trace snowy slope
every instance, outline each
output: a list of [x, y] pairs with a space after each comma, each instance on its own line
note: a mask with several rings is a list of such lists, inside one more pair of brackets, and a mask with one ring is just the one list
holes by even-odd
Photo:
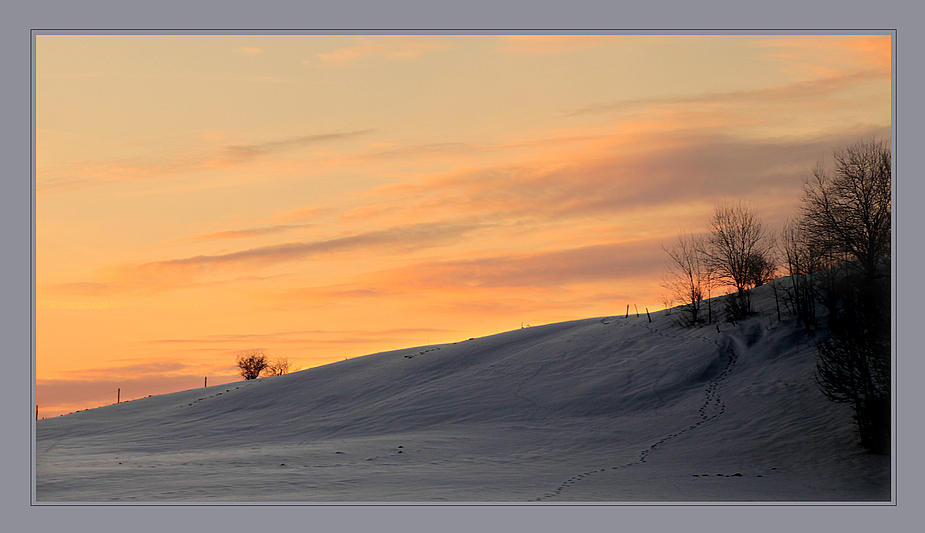
[[869, 455], [856, 444], [848, 408], [826, 401], [813, 381], [814, 341], [801, 333], [790, 316], [778, 323], [770, 287], [756, 289], [752, 302], [763, 312], [735, 326], [725, 323], [687, 330], [674, 325], [677, 314], [613, 316], [532, 327], [468, 341], [374, 354], [283, 376], [178, 392], [36, 422], [36, 501], [297, 501], [501, 502], [776, 501], [891, 501], [890, 458]]

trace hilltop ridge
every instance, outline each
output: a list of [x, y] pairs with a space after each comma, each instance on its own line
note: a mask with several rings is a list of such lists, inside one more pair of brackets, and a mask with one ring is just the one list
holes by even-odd
[[753, 289], [754, 316], [736, 324], [718, 323], [691, 329], [676, 326], [677, 313], [602, 317], [531, 327], [465, 341], [382, 352], [281, 376], [156, 396], [37, 422], [37, 501], [868, 501], [891, 500], [890, 459], [871, 455], [856, 445], [848, 408], [826, 401], [813, 380], [815, 342], [787, 315], [778, 322], [771, 287]]

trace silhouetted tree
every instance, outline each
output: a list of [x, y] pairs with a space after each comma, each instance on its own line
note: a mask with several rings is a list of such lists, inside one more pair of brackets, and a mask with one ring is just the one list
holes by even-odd
[[773, 239], [768, 243], [766, 254], [752, 253], [747, 262], [747, 277], [748, 285], [752, 287], [759, 287], [769, 282], [774, 279], [777, 268], [771, 249], [773, 245]]
[[270, 362], [266, 368], [266, 375], [271, 376], [279, 376], [287, 374], [293, 371], [298, 371], [298, 368], [293, 368], [289, 360], [284, 356], [279, 356], [271, 364]]
[[268, 367], [269, 362], [265, 354], [260, 351], [254, 351], [246, 354], [242, 354], [237, 357], [237, 365], [241, 376], [246, 380], [250, 380], [258, 378], [261, 372]]
[[830, 174], [821, 163], [813, 170], [812, 177], [805, 182], [802, 203], [803, 227], [812, 246], [848, 260], [847, 264], [861, 271], [864, 283], [869, 283], [879, 275], [879, 266], [889, 261], [891, 241], [891, 153], [888, 145], [874, 141], [858, 143], [834, 154], [835, 168]]
[[830, 334], [827, 339], [817, 344], [818, 354], [816, 380], [825, 396], [835, 402], [849, 404], [852, 408], [861, 444], [875, 453], [886, 454], [890, 452], [891, 388], [890, 315], [889, 298], [877, 298], [875, 294], [864, 294], [871, 291], [881, 292], [877, 288], [850, 286], [844, 289], [837, 314], [829, 320]]
[[681, 234], [672, 246], [663, 248], [671, 259], [668, 266], [668, 273], [662, 284], [669, 291], [673, 299], [682, 303], [680, 309], [686, 313], [681, 321], [684, 325], [693, 326], [697, 324], [704, 299], [712, 282], [712, 274], [706, 262], [702, 244], [692, 236]]
[[734, 205], [724, 204], [717, 207], [710, 221], [710, 229], [705, 241], [703, 250], [708, 264], [716, 274], [718, 281], [735, 286], [738, 292], [742, 293], [747, 289], [755, 286], [756, 282], [765, 283], [768, 266], [773, 273], [772, 240], [766, 229], [754, 210], [739, 203]]
[[703, 251], [706, 263], [718, 282], [736, 287], [737, 293], [726, 298], [725, 307], [728, 320], [733, 322], [745, 317], [750, 311], [750, 300], [747, 289], [766, 282], [775, 270], [772, 251], [773, 240], [753, 209], [739, 203], [732, 205], [725, 203], [716, 207], [714, 214], [710, 221], [710, 228], [703, 245]]
[[803, 329], [807, 332], [816, 327], [815, 286], [814, 274], [823, 268], [822, 254], [811, 246], [798, 221], [789, 220], [785, 224], [778, 241], [781, 259], [789, 274], [790, 286], [785, 289], [791, 309], [796, 316]]
[[881, 142], [859, 142], [834, 154], [835, 165], [831, 174], [819, 163], [804, 185], [799, 226], [806, 247], [821, 258], [822, 265], [827, 267], [816, 295], [829, 309], [830, 337], [819, 343], [816, 380], [827, 398], [852, 405], [861, 443], [876, 453], [889, 453], [891, 402], [890, 297], [889, 268], [891, 241], [891, 156], [889, 146]]

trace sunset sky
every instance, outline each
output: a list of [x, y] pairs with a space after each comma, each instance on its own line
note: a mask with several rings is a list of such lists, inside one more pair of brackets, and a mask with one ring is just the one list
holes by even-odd
[[795, 214], [804, 175], [836, 150], [863, 139], [891, 140], [891, 37], [887, 35], [241, 35], [43, 35], [36, 36], [36, 394], [43, 417], [115, 402], [118, 387], [124, 400], [201, 386], [236, 381], [235, 355], [258, 348], [305, 368], [389, 349], [462, 340], [531, 325], [624, 313], [628, 304], [651, 310], [664, 308], [665, 244], [682, 231], [702, 232], [717, 202], [742, 200], [753, 206], [773, 231]]

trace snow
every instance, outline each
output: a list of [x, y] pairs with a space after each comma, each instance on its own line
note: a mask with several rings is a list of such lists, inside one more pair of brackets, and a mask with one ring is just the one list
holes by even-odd
[[802, 334], [791, 315], [778, 322], [773, 293], [768, 286], [753, 290], [754, 316], [737, 324], [719, 323], [688, 330], [673, 324], [679, 312], [603, 317], [520, 329], [483, 338], [374, 354], [286, 375], [155, 396], [36, 422], [35, 501], [39, 502], [540, 502], [892, 502], [891, 458], [869, 454], [858, 445], [848, 407], [825, 400], [813, 379], [816, 337]]

